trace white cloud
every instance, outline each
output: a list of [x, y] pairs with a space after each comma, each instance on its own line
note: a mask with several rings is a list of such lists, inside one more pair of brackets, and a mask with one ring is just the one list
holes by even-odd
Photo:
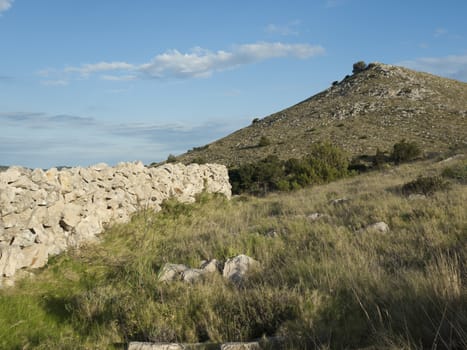
[[92, 64], [85, 64], [79, 67], [66, 67], [64, 70], [65, 73], [78, 73], [83, 76], [86, 77], [93, 73], [107, 71], [126, 70], [130, 70], [134, 68], [134, 66], [125, 62], [100, 62]]
[[260, 43], [240, 45], [234, 47], [232, 51], [220, 51], [214, 52], [198, 48], [194, 49], [192, 52], [183, 54], [176, 50], [172, 50], [156, 56], [152, 61], [139, 67], [139, 70], [145, 75], [154, 78], [170, 77], [171, 76], [182, 78], [204, 77], [209, 76], [214, 72], [235, 68], [239, 66], [262, 61], [269, 59], [281, 57], [293, 57], [303, 59], [313, 56], [323, 54], [325, 50], [320, 46], [314, 46], [307, 44], [289, 44], [260, 42]]
[[439, 57], [430, 57], [418, 58], [414, 60], [410, 60], [401, 62], [399, 64], [406, 67], [422, 71], [424, 71], [443, 76], [460, 80], [467, 81], [467, 55], [449, 55], [451, 56]]
[[[259, 42], [259, 43], [239, 45], [235, 46], [229, 51], [220, 50], [215, 52], [198, 47], [186, 53], [173, 49], [157, 55], [150, 61], [139, 65], [120, 61], [110, 62], [101, 62], [76, 66], [69, 66], [61, 71], [54, 69], [45, 69], [39, 72], [40, 75], [48, 77], [55, 75], [64, 74], [68, 77], [87, 78], [96, 73], [107, 72], [111, 73], [99, 77], [104, 80], [119, 81], [149, 78], [192, 78], [207, 77], [217, 72], [274, 58], [289, 57], [304, 59], [325, 53], [324, 47], [307, 44], [286, 44], [278, 42], [273, 43], [267, 42]], [[60, 80], [65, 80], [61, 75]]]
[[0, 13], [8, 10], [11, 6], [14, 0], [0, 0]]
[[115, 81], [129, 81], [134, 80], [138, 77], [135, 75], [103, 75], [100, 77], [102, 80]]

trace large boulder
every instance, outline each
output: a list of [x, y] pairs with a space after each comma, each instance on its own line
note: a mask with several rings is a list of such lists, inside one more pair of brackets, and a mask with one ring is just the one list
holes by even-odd
[[259, 262], [252, 258], [246, 255], [242, 254], [227, 260], [225, 263], [223, 271], [223, 277], [227, 279], [236, 284], [241, 284], [244, 280], [249, 272], [255, 269], [259, 268]]

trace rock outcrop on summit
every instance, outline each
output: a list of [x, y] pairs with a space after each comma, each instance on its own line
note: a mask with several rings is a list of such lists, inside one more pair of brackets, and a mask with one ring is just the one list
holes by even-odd
[[43, 267], [46, 263], [49, 255], [56, 255], [70, 247], [78, 247], [82, 244], [96, 240], [105, 227], [111, 223], [128, 221], [133, 213], [140, 209], [150, 208], [158, 211], [162, 202], [169, 198], [174, 198], [182, 202], [193, 202], [196, 195], [204, 191], [231, 196], [231, 189], [226, 168], [221, 165], [209, 164], [203, 165], [193, 164], [186, 166], [179, 164], [167, 164], [153, 168], [147, 168], [140, 162], [134, 163], [121, 163], [115, 167], [99, 164], [86, 168], [74, 168], [59, 170], [53, 168], [46, 171], [39, 169], [32, 170], [19, 167], [11, 167], [0, 174], [0, 286], [2, 278], [12, 278], [18, 269]]

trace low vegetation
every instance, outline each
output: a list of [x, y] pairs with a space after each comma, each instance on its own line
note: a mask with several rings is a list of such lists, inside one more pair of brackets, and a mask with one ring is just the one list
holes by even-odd
[[292, 158], [284, 161], [275, 156], [269, 156], [264, 159], [257, 162], [246, 164], [229, 170], [229, 176], [232, 187], [233, 194], [247, 193], [257, 195], [264, 195], [273, 191], [285, 191], [297, 189], [313, 184], [318, 184], [332, 181], [343, 177], [349, 174], [348, 167], [348, 156], [340, 148], [327, 144], [318, 143], [311, 146], [309, 154], [305, 157], [301, 159]]
[[[455, 159], [446, 163], [430, 161], [414, 162], [295, 191], [271, 194], [260, 198], [243, 195], [228, 201], [221, 197], [202, 194], [195, 204], [188, 205], [167, 201], [159, 213], [142, 211], [127, 224], [114, 226], [103, 234], [102, 243], [64, 254], [51, 260], [47, 267], [33, 277], [22, 279], [16, 287], [0, 291], [0, 349], [123, 349], [130, 340], [173, 342], [235, 341], [275, 335], [284, 336], [290, 349], [329, 349], [374, 347], [392, 349], [467, 349], [466, 218], [467, 187], [458, 178], [458, 173], [465, 175], [465, 161]], [[252, 273], [241, 288], [215, 275], [195, 284], [158, 282], [158, 272], [168, 262], [197, 266], [202, 260], [214, 258], [223, 260], [241, 253], [249, 255], [261, 263], [261, 269]], [[451, 186], [438, 189], [429, 196], [410, 197], [393, 190], [420, 176], [442, 176]], [[385, 221], [391, 230], [384, 233], [366, 230], [369, 224]], [[316, 171], [322, 167], [312, 163], [303, 163]]]

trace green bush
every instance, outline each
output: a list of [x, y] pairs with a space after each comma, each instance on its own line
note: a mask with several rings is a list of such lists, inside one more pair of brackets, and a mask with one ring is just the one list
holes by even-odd
[[414, 142], [408, 142], [403, 140], [398, 143], [394, 144], [392, 153], [391, 154], [391, 160], [398, 164], [416, 159], [418, 157], [422, 154], [421, 150], [418, 145]]
[[367, 64], [363, 61], [359, 61], [353, 64], [353, 74], [356, 74], [363, 71], [367, 68]]
[[172, 155], [174, 154], [169, 154], [168, 159], [167, 157], [166, 163], [173, 163], [177, 162], [177, 160], [176, 156]]
[[448, 185], [443, 179], [438, 176], [421, 176], [414, 180], [407, 183], [402, 186], [402, 193], [406, 195], [415, 194], [431, 195], [437, 191], [447, 189]]
[[272, 191], [284, 191], [302, 188], [308, 185], [332, 181], [347, 175], [349, 164], [346, 154], [340, 149], [329, 144], [314, 144], [311, 148], [309, 155], [302, 159], [297, 159], [293, 158], [286, 161], [279, 160], [276, 156], [270, 156], [258, 162], [243, 165], [237, 168], [229, 169], [229, 176], [232, 187], [233, 194], [248, 193], [258, 195], [263, 195]]

